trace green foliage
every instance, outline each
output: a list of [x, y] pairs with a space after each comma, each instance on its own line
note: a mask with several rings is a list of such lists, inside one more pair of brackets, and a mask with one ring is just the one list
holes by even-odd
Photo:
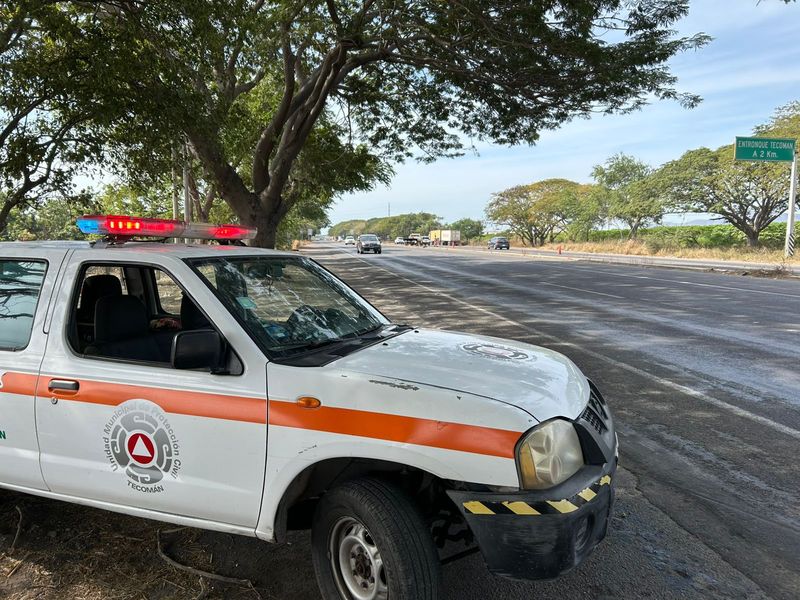
[[660, 190], [660, 194], [681, 211], [710, 213], [718, 215], [742, 232], [751, 246], [758, 245], [760, 233], [788, 208], [788, 169], [785, 165], [769, 163], [739, 162], [733, 160], [733, 146], [724, 146], [714, 151], [706, 148], [688, 151], [680, 159], [666, 163], [652, 177], [653, 186]]
[[135, 188], [131, 186], [122, 184], [123, 185], [106, 185], [101, 192], [95, 198], [95, 204], [98, 214], [129, 215], [156, 218], [173, 218], [171, 197], [166, 189], [148, 188]]
[[97, 114], [90, 105], [82, 105], [83, 91], [94, 83], [98, 74], [89, 58], [95, 50], [91, 42], [76, 26], [76, 10], [71, 4], [40, 0], [22, 0], [18, 2], [0, 4], [0, 201], [0, 233], [4, 229], [13, 209], [37, 204], [49, 197], [72, 193], [72, 176], [83, 162], [99, 155], [100, 141], [91, 118]]
[[7, 227], [0, 237], [0, 241], [28, 240], [54, 240], [87, 239], [76, 227], [76, 221], [78, 217], [84, 214], [96, 212], [97, 205], [93, 204], [88, 193], [65, 198], [54, 197], [45, 200], [35, 206], [18, 207], [10, 213]]
[[387, 217], [380, 217], [367, 220], [353, 220], [337, 223], [330, 228], [329, 234], [335, 236], [359, 235], [365, 233], [375, 234], [384, 239], [393, 239], [397, 237], [405, 237], [413, 233], [419, 233], [423, 235], [428, 235], [430, 231], [442, 228], [441, 219], [435, 215], [430, 213], [421, 212], [403, 214]]
[[[788, 164], [733, 161], [733, 146], [724, 146], [715, 150], [700, 148], [686, 152], [683, 156], [662, 166], [650, 179], [652, 185], [664, 200], [680, 211], [715, 213], [740, 231], [749, 246], [762, 244], [762, 234], [771, 236], [771, 224], [788, 208], [789, 168]], [[754, 128], [757, 136], [800, 138], [800, 102], [796, 101], [778, 108], [768, 123]]]
[[[664, 248], [693, 248], [718, 249], [739, 247], [747, 243], [746, 237], [740, 230], [729, 224], [721, 225], [689, 226], [662, 226], [640, 229], [638, 237], [652, 250]], [[771, 223], [762, 231], [761, 242], [764, 247], [771, 249], [779, 249], [783, 247], [786, 225], [782, 223]], [[592, 230], [587, 241], [597, 242], [610, 241], [620, 241], [628, 239], [629, 230], [625, 229]]]
[[445, 229], [457, 230], [461, 232], [461, 241], [467, 241], [479, 238], [483, 235], [484, 225], [482, 221], [468, 218], [462, 218], [443, 227]]
[[624, 222], [628, 225], [630, 238], [635, 238], [640, 227], [645, 227], [652, 223], [659, 223], [665, 211], [664, 201], [660, 198], [650, 179], [652, 170], [650, 166], [629, 155], [620, 153], [611, 157], [602, 165], [595, 166], [591, 174], [601, 187], [597, 201], [601, 204], [604, 215], [612, 219]]
[[[81, 70], [61, 69], [71, 84], [62, 89], [78, 115], [88, 115], [112, 142], [108, 149], [132, 185], [143, 185], [145, 175], [164, 180], [174, 164], [173, 150], [188, 141], [201, 178], [229, 203], [241, 220], [262, 227], [257, 244], [274, 245], [276, 228], [298, 202], [314, 200], [324, 203], [344, 191], [364, 190], [387, 177], [386, 161], [414, 156], [424, 160], [460, 153], [462, 138], [487, 139], [510, 144], [535, 142], [542, 130], [555, 128], [576, 115], [634, 110], [652, 98], [670, 98], [691, 106], [699, 98], [677, 92], [667, 64], [672, 55], [706, 44], [708, 36], [675, 37], [674, 24], [688, 12], [688, 1], [631, 3], [603, 0], [556, 1], [545, 3], [498, 3], [488, 0], [453, 3], [428, 0], [413, 2], [315, 2], [201, 0], [99, 3], [63, 3], [29, 0], [20, 5], [45, 6], [61, 18], [79, 51]], [[28, 79], [35, 87], [46, 79], [33, 77]], [[36, 31], [49, 36], [49, 24]]]
[[775, 137], [779, 137], [796, 139], [800, 139], [800, 101], [794, 101], [780, 107], [776, 110], [768, 123], [758, 126], [754, 130], [754, 134]]
[[506, 227], [526, 245], [538, 246], [552, 240], [573, 225], [572, 234], [584, 235], [598, 219], [598, 210], [597, 195], [595, 186], [584, 185], [562, 179], [549, 179], [522, 186], [517, 186], [492, 195], [486, 209], [486, 214], [489, 221]]

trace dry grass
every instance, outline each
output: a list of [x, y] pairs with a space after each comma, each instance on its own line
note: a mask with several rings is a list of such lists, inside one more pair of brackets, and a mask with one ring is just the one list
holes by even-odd
[[[703, 259], [772, 263], [780, 263], [784, 262], [782, 250], [773, 250], [761, 248], [682, 248], [676, 247], [664, 248], [654, 251], [643, 242], [639, 240], [622, 241], [584, 242], [546, 244], [542, 249], [556, 251], [560, 246], [563, 251], [568, 251], [594, 253], [604, 253], [637, 256], [653, 256], [677, 258]], [[796, 256], [786, 262], [793, 265], [800, 265], [800, 256]]]
[[[0, 490], [0, 598], [12, 600], [59, 600], [67, 598], [79, 600], [193, 600], [197, 598], [251, 600], [272, 598], [242, 586], [213, 582], [179, 570], [163, 561], [158, 552], [157, 531], [170, 527], [159, 523]], [[229, 560], [220, 565], [221, 556], [214, 557], [213, 546], [201, 540], [205, 533], [195, 529], [183, 529], [164, 536], [164, 550], [176, 561], [203, 571], [237, 573]], [[21, 532], [14, 548], [12, 541]], [[20, 523], [17, 505], [23, 515]]]

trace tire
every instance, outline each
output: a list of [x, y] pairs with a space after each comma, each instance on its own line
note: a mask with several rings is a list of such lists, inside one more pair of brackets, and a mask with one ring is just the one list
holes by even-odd
[[312, 528], [312, 559], [323, 600], [439, 600], [441, 569], [439, 558], [430, 532], [410, 498], [399, 489], [378, 479], [364, 478], [348, 482], [322, 496], [315, 513]]

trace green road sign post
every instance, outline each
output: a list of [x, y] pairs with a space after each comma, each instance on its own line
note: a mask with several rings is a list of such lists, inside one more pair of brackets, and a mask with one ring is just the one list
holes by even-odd
[[796, 139], [755, 137], [741, 137], [737, 136], [735, 140], [735, 150], [734, 159], [741, 161], [776, 162], [791, 162], [791, 175], [785, 244], [785, 259], [794, 255], [794, 237], [797, 175], [796, 144]]

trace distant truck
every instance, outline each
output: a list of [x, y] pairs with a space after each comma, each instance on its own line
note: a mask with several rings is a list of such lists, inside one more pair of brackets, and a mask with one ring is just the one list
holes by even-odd
[[434, 230], [430, 232], [430, 237], [432, 245], [437, 246], [459, 246], [461, 242], [461, 232], [458, 230]]
[[431, 244], [431, 240], [429, 236], [424, 236], [419, 233], [411, 233], [408, 237], [404, 238], [405, 245], [416, 246], [428, 246]]

